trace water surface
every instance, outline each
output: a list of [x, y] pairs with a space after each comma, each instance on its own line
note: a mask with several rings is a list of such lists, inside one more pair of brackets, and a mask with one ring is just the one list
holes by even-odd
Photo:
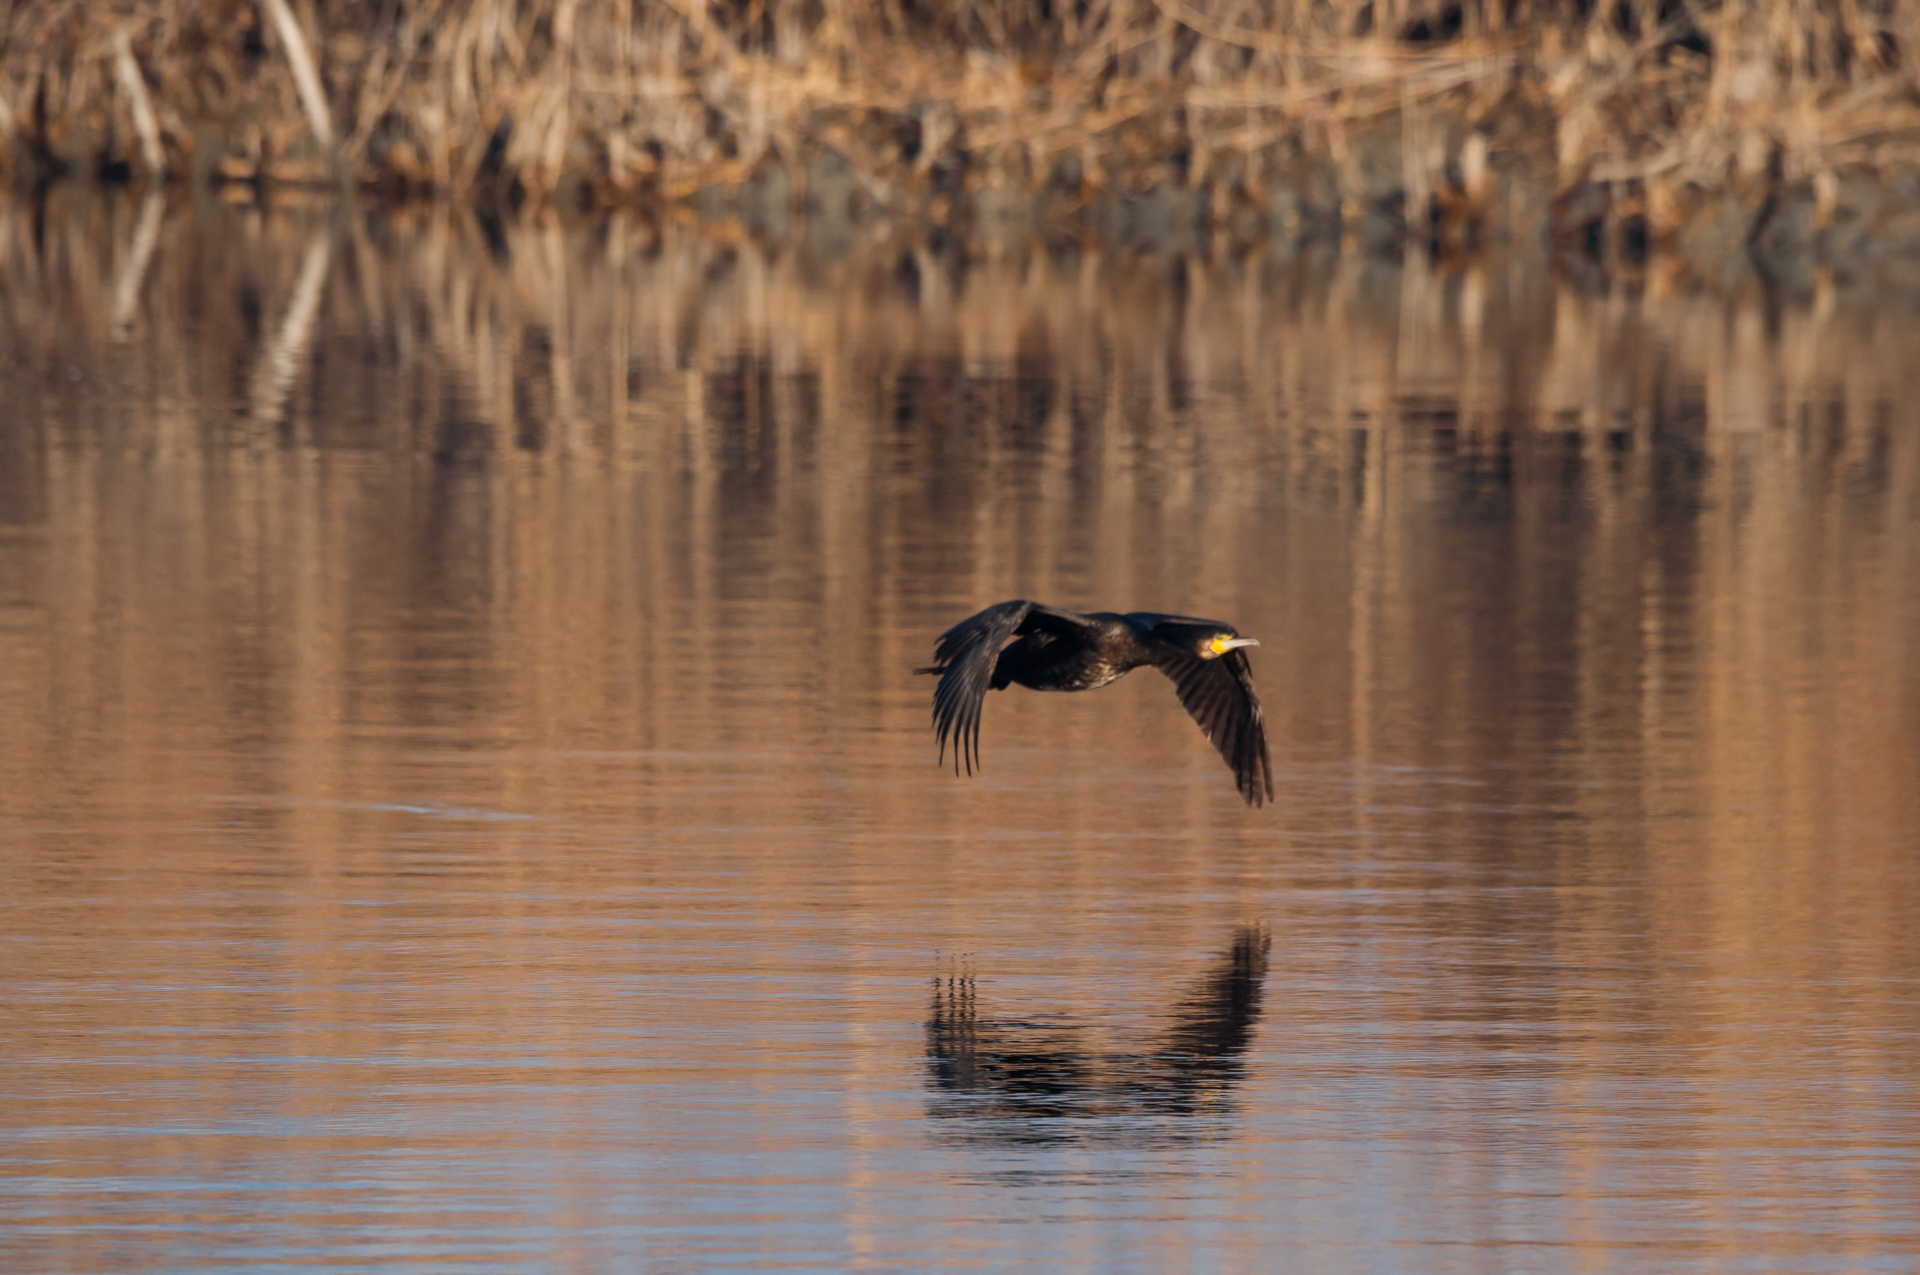
[[[1441, 267], [1340, 258], [1178, 260], [1033, 244], [967, 260], [907, 238], [762, 246], [713, 230], [398, 213], [174, 207], [64, 193], [0, 220], [0, 1267], [15, 1273], [381, 1267], [516, 1271], [781, 1267], [1266, 1271], [1912, 1271], [1920, 1237], [1920, 372], [1910, 303], [1838, 285], [1802, 298], [1665, 277], [1598, 283], [1519, 259]], [[1061, 605], [1219, 615], [1251, 635], [1281, 794], [1256, 812], [1150, 670], [1092, 696], [994, 695], [973, 780], [936, 766], [921, 665], [949, 622], [1022, 595]]]

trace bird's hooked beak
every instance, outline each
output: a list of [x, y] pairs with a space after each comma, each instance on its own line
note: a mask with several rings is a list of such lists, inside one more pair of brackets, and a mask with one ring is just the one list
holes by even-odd
[[1215, 656], [1222, 655], [1228, 651], [1237, 648], [1259, 646], [1258, 640], [1245, 637], [1229, 637], [1225, 635], [1218, 635], [1209, 644], [1209, 648]]

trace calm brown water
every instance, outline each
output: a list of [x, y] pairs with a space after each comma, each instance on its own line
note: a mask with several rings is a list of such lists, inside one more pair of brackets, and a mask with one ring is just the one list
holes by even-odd
[[[0, 219], [0, 1268], [44, 1272], [407, 1267], [470, 1271], [920, 1268], [1367, 1272], [1914, 1271], [1920, 1240], [1920, 320], [1896, 297], [1593, 289], [1524, 262], [1444, 272], [1335, 259], [1205, 263], [1024, 249], [969, 263], [887, 241], [766, 250], [698, 231], [141, 205], [68, 195]], [[1085, 696], [992, 696], [976, 780], [936, 767], [923, 664], [940, 629], [985, 604], [1011, 597], [1222, 616], [1254, 636], [1281, 800], [1252, 812], [1155, 673]]]

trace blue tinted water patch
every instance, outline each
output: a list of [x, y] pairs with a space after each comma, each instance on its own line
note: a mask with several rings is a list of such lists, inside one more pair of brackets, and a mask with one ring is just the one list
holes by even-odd
[[382, 801], [369, 801], [293, 796], [213, 799], [227, 805], [253, 809], [301, 806], [347, 810], [410, 814], [439, 819], [484, 822], [508, 822], [536, 820], [539, 815], [433, 803]]

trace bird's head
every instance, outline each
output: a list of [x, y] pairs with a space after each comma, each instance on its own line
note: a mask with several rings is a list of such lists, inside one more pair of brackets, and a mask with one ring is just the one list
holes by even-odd
[[1196, 630], [1191, 636], [1192, 650], [1203, 660], [1215, 659], [1237, 648], [1259, 646], [1257, 639], [1239, 636], [1232, 628], [1205, 628]]

